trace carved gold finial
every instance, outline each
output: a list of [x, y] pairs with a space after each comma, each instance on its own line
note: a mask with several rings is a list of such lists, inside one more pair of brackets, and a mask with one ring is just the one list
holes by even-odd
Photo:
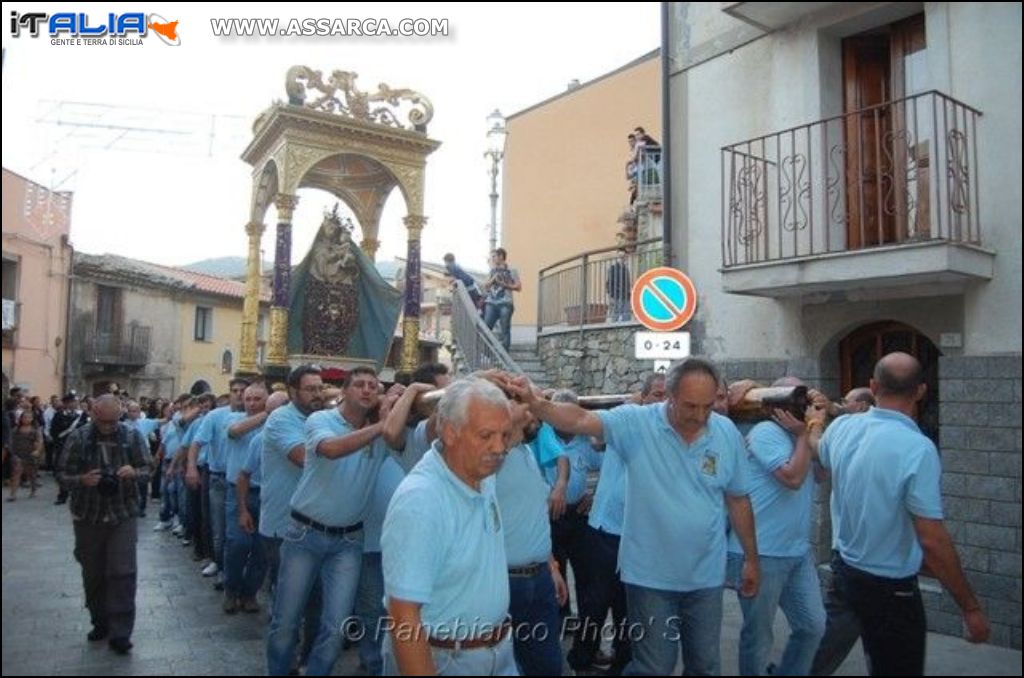
[[[333, 71], [325, 84], [322, 72], [298, 64], [287, 71], [285, 87], [289, 104], [340, 115], [358, 120], [392, 127], [403, 128], [393, 108], [397, 110], [403, 100], [407, 100], [412, 106], [407, 116], [413, 130], [425, 133], [427, 124], [431, 121], [434, 111], [432, 104], [427, 97], [411, 89], [393, 89], [385, 83], [379, 83], [377, 92], [362, 92], [356, 84], [358, 73], [338, 70]], [[321, 94], [312, 100], [307, 100], [307, 94], [312, 89]], [[372, 106], [376, 103], [386, 104], [381, 106]]]

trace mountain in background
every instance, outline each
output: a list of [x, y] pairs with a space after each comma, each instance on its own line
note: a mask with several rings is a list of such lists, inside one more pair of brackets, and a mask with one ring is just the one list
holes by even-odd
[[[240, 279], [245, 277], [247, 261], [245, 257], [228, 256], [201, 260], [196, 262], [185, 264], [179, 267], [187, 270], [223, 278]], [[393, 260], [376, 262], [376, 268], [387, 281], [393, 282], [395, 273], [401, 264]], [[264, 274], [271, 271], [273, 266], [273, 262], [265, 261], [263, 265]]]
[[[244, 278], [246, 274], [247, 259], [244, 257], [232, 256], [221, 257], [206, 259], [180, 266], [183, 269], [224, 278]], [[263, 271], [271, 270], [273, 262], [264, 262]]]

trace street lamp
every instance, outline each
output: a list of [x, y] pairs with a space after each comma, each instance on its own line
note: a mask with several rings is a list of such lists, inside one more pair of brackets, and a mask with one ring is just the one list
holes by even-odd
[[505, 120], [499, 109], [495, 109], [487, 118], [487, 141], [488, 149], [483, 156], [491, 160], [491, 166], [489, 170], [491, 181], [490, 201], [491, 205], [490, 235], [489, 242], [490, 247], [488, 255], [498, 247], [497, 229], [497, 202], [498, 198], [497, 185], [497, 179], [499, 171], [499, 165], [504, 155], [504, 148], [507, 131], [505, 127]]

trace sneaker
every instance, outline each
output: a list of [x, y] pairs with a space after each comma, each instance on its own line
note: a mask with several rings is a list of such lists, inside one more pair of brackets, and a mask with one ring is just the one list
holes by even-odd
[[119, 655], [127, 655], [133, 647], [132, 642], [127, 638], [114, 638], [109, 640], [109, 648]]
[[216, 562], [212, 562], [203, 569], [201, 573], [203, 577], [212, 577], [219, 573], [219, 569]]
[[184, 527], [179, 525], [179, 526], [171, 528], [171, 534], [179, 538], [182, 538], [185, 532]]
[[87, 640], [91, 642], [101, 641], [107, 637], [109, 632], [108, 629], [102, 626], [94, 626], [92, 630], [87, 635]]
[[153, 531], [156, 532], [160, 532], [167, 531], [171, 529], [171, 525], [170, 521], [160, 521], [154, 526]]
[[182, 538], [181, 541], [181, 545], [184, 547], [188, 547], [192, 545], [192, 539]]
[[225, 595], [223, 606], [224, 613], [231, 615], [236, 614], [241, 608], [240, 601], [232, 595]]
[[241, 606], [242, 610], [246, 613], [252, 614], [259, 613], [261, 610], [260, 606], [255, 598], [248, 598], [241, 601]]

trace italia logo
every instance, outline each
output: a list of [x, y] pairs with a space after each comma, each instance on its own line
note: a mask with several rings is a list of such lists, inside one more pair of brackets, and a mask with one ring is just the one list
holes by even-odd
[[178, 20], [170, 21], [156, 13], [145, 14], [141, 12], [111, 13], [98, 17], [79, 12], [63, 12], [51, 14], [40, 12], [19, 13], [12, 10], [10, 14], [10, 32], [12, 37], [19, 38], [24, 32], [34, 39], [44, 34], [56, 45], [127, 44], [142, 44], [142, 39], [152, 32], [164, 43], [170, 46], [180, 46], [181, 42], [178, 32]]

